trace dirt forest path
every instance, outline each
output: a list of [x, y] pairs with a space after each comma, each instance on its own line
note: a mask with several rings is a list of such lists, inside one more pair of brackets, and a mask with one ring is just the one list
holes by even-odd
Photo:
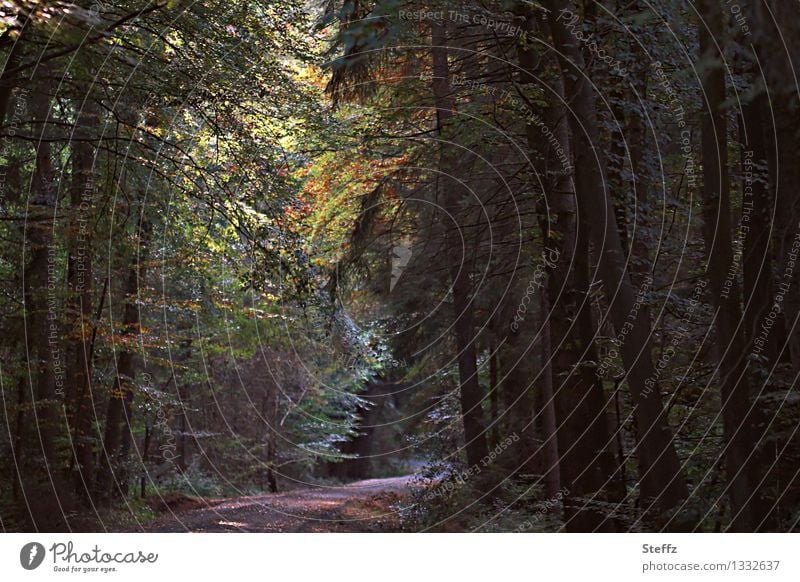
[[175, 513], [157, 519], [140, 530], [155, 532], [313, 532], [399, 532], [400, 520], [393, 506], [408, 496], [412, 476], [359, 481], [344, 486], [301, 489], [281, 493], [213, 500], [203, 507]]

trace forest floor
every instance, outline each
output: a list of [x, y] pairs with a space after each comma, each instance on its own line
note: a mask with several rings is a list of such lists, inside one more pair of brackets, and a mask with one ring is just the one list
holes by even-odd
[[323, 486], [289, 491], [281, 493], [200, 501], [200, 507], [183, 510], [167, 510], [169, 517], [165, 515], [137, 529], [139, 531], [162, 532], [352, 532], [400, 532], [400, 519], [394, 506], [410, 493], [411, 476], [355, 481], [345, 486]]

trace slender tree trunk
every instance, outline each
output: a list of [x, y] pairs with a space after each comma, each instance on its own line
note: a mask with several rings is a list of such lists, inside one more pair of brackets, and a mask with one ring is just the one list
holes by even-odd
[[777, 140], [776, 204], [779, 209], [776, 222], [778, 255], [778, 289], [782, 291], [785, 328], [787, 333], [785, 342], [795, 378], [800, 374], [800, 269], [789, 270], [790, 254], [797, 245], [797, 241], [800, 236], [800, 197], [796, 196], [800, 188], [800, 168], [797, 163], [796, 156], [800, 142], [800, 124], [796, 120], [797, 105], [792, 103], [793, 99], [784, 95], [775, 98], [776, 117], [778, 125], [774, 130]]
[[[760, 96], [744, 105], [740, 120], [741, 166], [743, 177], [742, 224], [747, 227], [743, 243], [744, 336], [746, 349], [745, 358], [750, 354], [759, 354], [759, 358], [750, 360], [749, 378], [761, 393], [753, 395], [755, 403], [752, 413], [753, 441], [758, 444], [756, 481], [753, 485], [758, 495], [754, 528], [758, 530], [773, 530], [777, 522], [762, 491], [776, 487], [775, 478], [782, 459], [775, 455], [771, 443], [765, 444], [767, 428], [770, 424], [765, 406], [756, 399], [776, 390], [762, 372], [774, 369], [777, 355], [776, 333], [761, 337], [761, 325], [773, 304], [774, 293], [772, 284], [773, 258], [769, 235], [772, 230], [773, 199], [770, 192], [768, 171], [764, 170], [768, 165], [763, 116], [765, 96]], [[783, 449], [787, 439], [779, 438], [773, 445]], [[768, 414], [773, 415], [778, 411], [773, 408]]]
[[17, 412], [14, 433], [12, 460], [9, 474], [13, 475], [12, 498], [15, 503], [19, 503], [21, 498], [24, 468], [24, 444], [27, 438], [25, 411], [27, 406], [29, 406], [29, 401], [26, 395], [26, 383], [24, 377], [20, 377], [18, 381], [17, 396]]
[[278, 493], [277, 471], [275, 466], [278, 440], [278, 403], [279, 393], [277, 385], [270, 385], [272, 395], [268, 392], [266, 396], [267, 402], [268, 413], [266, 417], [269, 423], [267, 430], [267, 481], [270, 493]]
[[119, 487], [112, 490], [112, 494], [114, 494], [120, 499], [124, 499], [129, 495], [130, 472], [128, 463], [130, 458], [130, 452], [133, 440], [133, 411], [134, 391], [132, 387], [132, 382], [138, 368], [138, 355], [132, 359], [132, 363], [129, 378], [131, 379], [128, 383], [124, 384], [124, 394], [122, 411], [123, 413], [123, 420], [121, 424], [121, 442], [115, 465], [117, 466], [118, 483]]
[[[178, 401], [180, 408], [177, 414], [177, 422], [180, 432], [177, 442], [177, 463], [178, 467], [181, 471], [185, 471], [188, 465], [187, 460], [187, 448], [186, 435], [188, 426], [188, 422], [186, 412], [186, 403], [188, 399], [188, 393], [191, 389], [184, 382], [180, 382], [176, 379], [175, 383]], [[189, 362], [191, 360], [193, 349], [192, 345], [193, 341], [190, 337], [181, 341], [181, 352], [180, 359], [185, 362]]]
[[[530, 371], [536, 367], [535, 359], [537, 355], [532, 344], [526, 341], [526, 335], [513, 328], [507, 336], [499, 358], [500, 375], [499, 384], [503, 408], [503, 434], [498, 435], [501, 441], [504, 436], [518, 435], [519, 439], [508, 447], [512, 454], [504, 454], [500, 463], [504, 470], [503, 478], [513, 477], [522, 472], [530, 473], [537, 468], [533, 445], [535, 441], [534, 437], [535, 401], [533, 387]], [[535, 317], [536, 307], [533, 295], [529, 290], [525, 289], [522, 296], [513, 296], [524, 303], [530, 317]]]
[[147, 478], [146, 469], [149, 458], [149, 452], [152, 433], [152, 429], [147, 420], [145, 426], [145, 432], [143, 440], [141, 460], [144, 470], [140, 478], [140, 498], [146, 498], [146, 488]]
[[708, 259], [708, 274], [713, 303], [716, 312], [715, 323], [717, 353], [724, 429], [726, 445], [724, 454], [732, 516], [730, 529], [734, 531], [752, 531], [761, 520], [757, 517], [758, 492], [754, 490], [756, 459], [751, 422], [751, 403], [744, 355], [745, 339], [745, 326], [741, 324], [740, 289], [734, 272], [739, 268], [733, 254], [730, 191], [727, 147], [728, 143], [726, 115], [723, 107], [726, 91], [723, 63], [717, 47], [724, 39], [721, 5], [712, 0], [703, 0], [701, 14], [705, 23], [699, 25], [700, 57], [706, 65], [702, 79], [702, 85], [707, 100], [702, 113], [703, 201], [704, 237]]
[[[8, 468], [8, 475], [12, 476], [12, 498], [17, 507], [24, 501], [22, 487], [24, 475], [27, 471], [24, 445], [29, 439], [27, 413], [30, 409], [31, 401], [25, 374], [23, 370], [24, 360], [15, 366], [17, 375], [16, 414], [12, 440], [12, 452]], [[11, 206], [19, 205], [22, 187], [21, 162], [20, 157], [5, 149], [2, 153], [8, 157], [0, 172], [7, 177], [7, 199]], [[7, 317], [4, 321], [5, 331], [12, 336], [17, 345], [25, 345], [24, 313], [22, 317], [15, 317], [13, 327]], [[23, 292], [21, 300], [24, 306], [24, 291], [21, 278], [21, 271], [17, 270], [14, 279], [13, 287], [17, 290], [14, 299], [18, 300], [19, 289]], [[4, 373], [8, 374], [9, 370], [4, 367]]]
[[109, 398], [100, 464], [96, 485], [98, 503], [107, 504], [110, 500], [110, 495], [115, 491], [124, 494], [127, 490], [127, 483], [121, 483], [127, 472], [118, 470], [127, 460], [125, 439], [130, 438], [133, 394], [132, 383], [135, 377], [138, 364], [138, 356], [131, 344], [139, 332], [139, 310], [137, 299], [146, 276], [145, 263], [148, 257], [149, 225], [143, 221], [140, 226], [138, 251], [131, 258], [125, 291], [126, 299], [123, 320], [122, 344], [116, 364], [116, 374]]
[[[470, 296], [471, 290], [467, 260], [462, 265], [456, 262], [461, 253], [453, 252], [450, 267], [454, 314], [455, 320], [454, 324], [460, 383], [460, 397], [462, 412], [467, 462], [470, 466], [477, 465], [487, 452], [482, 405], [483, 394], [478, 381], [477, 362], [473, 321], [473, 307]], [[449, 128], [447, 121], [453, 116], [454, 101], [450, 85], [450, 75], [447, 57], [447, 35], [443, 25], [431, 21], [433, 66], [433, 89], [440, 134]], [[460, 216], [459, 197], [454, 182], [443, 186], [444, 206], [453, 217]], [[443, 146], [442, 161], [445, 173], [457, 171], [455, 154], [447, 151], [448, 145]], [[452, 249], [461, 248], [461, 240], [456, 229], [452, 227], [448, 229], [448, 246]]]
[[492, 343], [489, 347], [490, 355], [489, 392], [488, 396], [490, 404], [490, 421], [489, 442], [488, 444], [490, 449], [494, 448], [499, 442], [499, 403], [500, 397], [498, 381], [499, 371], [499, 355], [497, 347]]
[[99, 113], [94, 102], [79, 99], [76, 104], [79, 111], [73, 135], [77, 138], [72, 147], [72, 168], [70, 249], [68, 263], [68, 276], [69, 298], [67, 305], [69, 318], [73, 323], [69, 334], [74, 340], [74, 346], [70, 353], [74, 361], [68, 362], [68, 376], [72, 398], [68, 399], [67, 412], [71, 423], [72, 439], [75, 455], [75, 487], [77, 493], [85, 502], [89, 501], [94, 480], [94, 451], [95, 437], [93, 428], [96, 415], [92, 390], [92, 363], [90, 353], [91, 336], [93, 328], [92, 319], [93, 240], [94, 166], [94, 147], [87, 140], [99, 122]]
[[[647, 82], [650, 73], [645, 51], [638, 43], [634, 42], [633, 50], [639, 61], [632, 84], [635, 90], [629, 94], [630, 100], [638, 104], [626, 117], [626, 127], [625, 131], [632, 174], [632, 185], [634, 192], [635, 209], [631, 247], [632, 261], [630, 266], [632, 282], [638, 287], [646, 286], [653, 264], [648, 243], [653, 237], [651, 232], [652, 222], [649, 211], [651, 184], [649, 166], [655, 165], [656, 155], [652, 135], [648, 130], [647, 103]], [[635, 9], [643, 9], [637, 1]], [[648, 312], [646, 317], [650, 318], [649, 309], [643, 306]]]
[[542, 379], [540, 383], [541, 404], [538, 408], [542, 411], [543, 471], [546, 498], [550, 500], [556, 499], [561, 488], [560, 463], [558, 444], [558, 431], [553, 384], [552, 367], [550, 363], [552, 354], [549, 318], [550, 306], [548, 294], [544, 291], [540, 296], [540, 314], [541, 324], [539, 332], [541, 336], [540, 347], [543, 369], [541, 373]]

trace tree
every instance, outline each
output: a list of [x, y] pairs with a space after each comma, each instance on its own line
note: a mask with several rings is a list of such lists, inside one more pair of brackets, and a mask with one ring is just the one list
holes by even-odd
[[[644, 508], [647, 514], [658, 516], [678, 506], [688, 494], [658, 389], [648, 390], [645, 382], [655, 377], [651, 356], [650, 326], [643, 311], [636, 308], [635, 294], [627, 278], [624, 256], [611, 200], [605, 189], [606, 182], [597, 150], [598, 138], [595, 116], [595, 102], [590, 84], [584, 73], [584, 59], [577, 40], [572, 36], [562, 20], [553, 17], [549, 19], [554, 45], [558, 50], [566, 94], [571, 95], [572, 109], [570, 117], [575, 161], [575, 185], [578, 204], [593, 220], [588, 233], [598, 258], [598, 271], [609, 302], [609, 317], [618, 333], [629, 330], [621, 348], [626, 371], [626, 379], [633, 395], [639, 436], [638, 457]], [[567, 2], [551, 1], [546, 4], [552, 15], [570, 12]]]

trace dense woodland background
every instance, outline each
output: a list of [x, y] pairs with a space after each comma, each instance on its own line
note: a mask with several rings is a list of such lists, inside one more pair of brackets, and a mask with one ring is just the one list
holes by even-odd
[[799, 3], [795, 0], [565, 0], [468, 2], [245, 0], [67, 2], [5, 0], [0, 7], [0, 395], [0, 525], [4, 531], [115, 530], [153, 518], [154, 500], [248, 495], [414, 472], [418, 484], [395, 505], [406, 531], [793, 531], [800, 520], [800, 329]]

